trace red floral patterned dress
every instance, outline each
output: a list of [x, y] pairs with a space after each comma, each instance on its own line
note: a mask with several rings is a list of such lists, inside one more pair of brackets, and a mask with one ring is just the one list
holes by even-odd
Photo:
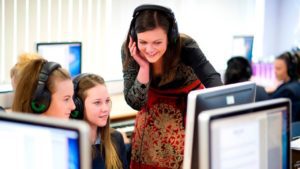
[[187, 96], [190, 91], [196, 89], [203, 88], [203, 86], [198, 79], [187, 86], [179, 89], [157, 90], [150, 88], [148, 92], [148, 97], [149, 99], [146, 106], [137, 114], [135, 128], [132, 139], [131, 169], [141, 168], [146, 169], [155, 168], [159, 169], [178, 168], [182, 168], [184, 146], [185, 128], [185, 120]]

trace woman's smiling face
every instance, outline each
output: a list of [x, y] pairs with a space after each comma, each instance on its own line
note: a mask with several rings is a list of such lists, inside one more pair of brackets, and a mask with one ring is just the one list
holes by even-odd
[[166, 52], [168, 41], [167, 33], [161, 28], [159, 27], [155, 28], [155, 29], [140, 33], [137, 34], [138, 42], [138, 48], [140, 52], [140, 53], [148, 62], [153, 63], [154, 63], [161, 59], [161, 58], [164, 54]]

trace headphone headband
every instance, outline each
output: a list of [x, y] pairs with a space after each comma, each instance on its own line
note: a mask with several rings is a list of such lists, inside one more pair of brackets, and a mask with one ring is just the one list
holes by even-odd
[[78, 88], [80, 80], [84, 77], [90, 75], [87, 73], [83, 73], [78, 75], [73, 79], [74, 91], [77, 92], [78, 92]]
[[174, 17], [174, 14], [170, 8], [165, 7], [157, 5], [151, 4], [143, 4], [145, 5], [141, 5], [136, 8], [133, 13], [133, 17], [134, 17], [138, 16], [141, 11], [147, 10], [151, 10], [160, 11], [170, 15], [170, 16]]
[[135, 25], [136, 19], [141, 12], [146, 10], [150, 10], [157, 11], [161, 12], [166, 15], [169, 22], [168, 38], [172, 43], [176, 43], [178, 36], [179, 38], [179, 33], [176, 19], [175, 18], [174, 14], [171, 9], [163, 6], [150, 4], [146, 4], [136, 7], [133, 13], [133, 17], [131, 22], [130, 25], [130, 36], [133, 37], [134, 41], [138, 40], [137, 39], [137, 33], [135, 29]]

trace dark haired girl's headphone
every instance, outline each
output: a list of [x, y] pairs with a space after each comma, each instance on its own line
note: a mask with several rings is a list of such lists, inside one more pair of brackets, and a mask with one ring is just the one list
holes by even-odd
[[75, 119], [83, 119], [84, 115], [84, 104], [82, 100], [78, 95], [79, 85], [80, 80], [84, 77], [88, 76], [90, 74], [85, 73], [83, 74], [81, 74], [77, 76], [73, 79], [74, 91], [74, 93], [73, 100], [76, 107], [71, 113], [70, 118]]
[[45, 62], [42, 66], [41, 70], [39, 74], [38, 82], [36, 90], [34, 92], [33, 96], [31, 100], [31, 109], [32, 109], [34, 113], [40, 114], [46, 111], [49, 107], [51, 100], [51, 94], [49, 90], [47, 89], [46, 84], [47, 86], [47, 81], [52, 72], [57, 69], [61, 67], [60, 64], [59, 64], [55, 62]]
[[133, 41], [137, 41], [137, 34], [135, 28], [135, 22], [138, 15], [143, 11], [148, 10], [159, 11], [163, 13], [167, 16], [170, 23], [169, 31], [168, 32], [168, 36], [171, 41], [172, 42], [176, 43], [176, 41], [179, 36], [178, 28], [176, 19], [175, 18], [174, 14], [170, 8], [167, 8], [162, 6], [156, 5], [147, 4], [145, 5], [141, 5], [136, 8], [133, 13], [133, 18], [130, 25], [130, 36], [135, 40]]
[[287, 74], [288, 72], [289, 77], [293, 79], [293, 78], [297, 77], [297, 65], [298, 63], [297, 56], [294, 55], [294, 53], [292, 53], [288, 51], [288, 52], [285, 53], [288, 55], [288, 61], [287, 66], [288, 70]]

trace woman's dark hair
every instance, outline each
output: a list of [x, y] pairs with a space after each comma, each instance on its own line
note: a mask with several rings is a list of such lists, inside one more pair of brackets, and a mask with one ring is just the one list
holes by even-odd
[[224, 78], [225, 82], [223, 83], [227, 84], [231, 84], [240, 82], [247, 81], [251, 78], [252, 74], [252, 70], [251, 66], [249, 62], [245, 57], [240, 56], [237, 56], [233, 57], [227, 61], [227, 68], [225, 72], [225, 76]]
[[[134, 25], [131, 26], [134, 27], [136, 33], [146, 32], [147, 31], [152, 30], [159, 27], [163, 29], [168, 35], [168, 45], [167, 50], [164, 57], [163, 56], [164, 61], [163, 70], [164, 68], [164, 73], [168, 72], [172, 72], [171, 70], [178, 65], [180, 57], [180, 38], [178, 37], [176, 41], [176, 43], [173, 43], [172, 39], [170, 39], [168, 32], [170, 32], [171, 27], [170, 22], [170, 20], [167, 15], [163, 12], [155, 10], [145, 10], [140, 12], [138, 16], [136, 16], [134, 24]], [[125, 61], [123, 67], [125, 69], [127, 68], [130, 63], [131, 65], [134, 60], [131, 56], [128, 47], [129, 42], [131, 33], [131, 30], [129, 29], [125, 43], [122, 47], [123, 51], [125, 55]]]

